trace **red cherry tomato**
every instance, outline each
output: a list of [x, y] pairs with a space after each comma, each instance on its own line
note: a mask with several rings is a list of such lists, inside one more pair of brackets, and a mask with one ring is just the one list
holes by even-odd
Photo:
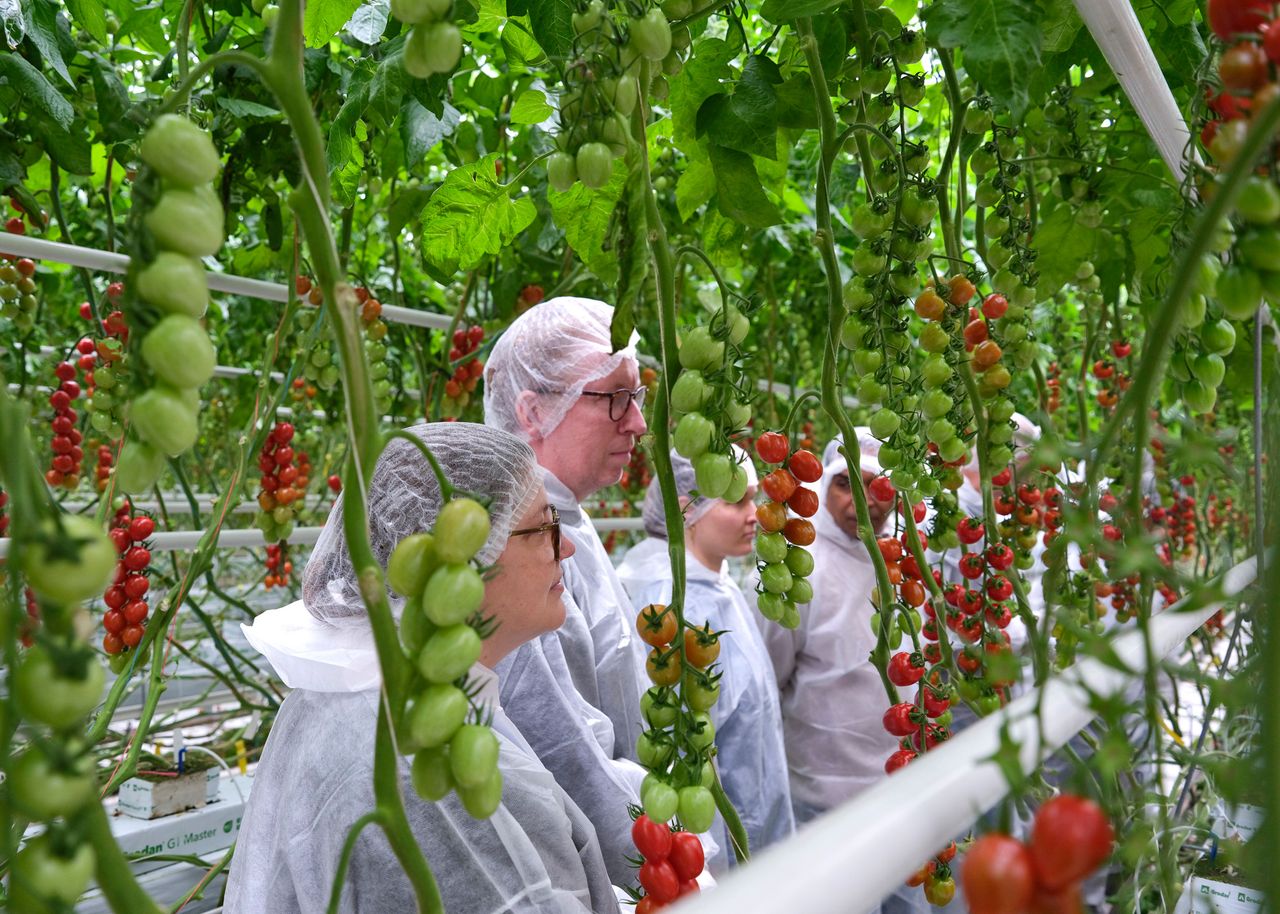
[[772, 464], [782, 463], [786, 460], [789, 452], [789, 443], [786, 436], [777, 432], [766, 432], [756, 439], [756, 452], [764, 462]]
[[811, 517], [817, 513], [819, 505], [818, 497], [816, 492], [803, 486], [798, 486], [787, 502], [788, 507], [802, 517]]
[[889, 502], [893, 500], [896, 492], [891, 482], [887, 476], [877, 476], [868, 486], [868, 492], [873, 499], [882, 502]]
[[642, 814], [634, 821], [631, 832], [633, 842], [643, 857], [649, 861], [659, 861], [667, 858], [672, 846], [671, 830], [664, 824], [655, 822], [646, 815]]
[[695, 879], [703, 871], [705, 864], [705, 854], [700, 840], [696, 835], [686, 831], [672, 833], [671, 849], [668, 859], [680, 880], [684, 882]]
[[672, 865], [665, 860], [647, 862], [641, 866], [638, 877], [641, 885], [645, 890], [648, 896], [653, 898], [656, 903], [665, 904], [675, 899], [679, 894], [680, 882]]
[[802, 482], [813, 483], [820, 479], [823, 471], [821, 462], [812, 452], [803, 449], [795, 452], [791, 457], [788, 463], [788, 467], [793, 475]]
[[1058, 892], [1088, 875], [1110, 856], [1114, 842], [1114, 831], [1105, 813], [1097, 804], [1086, 798], [1063, 794], [1046, 801], [1036, 813], [1030, 845], [1030, 852], [1038, 884], [1051, 892]]
[[779, 468], [766, 475], [761, 481], [761, 489], [767, 497], [776, 502], [787, 502], [798, 487], [798, 482], [795, 476], [787, 469]]

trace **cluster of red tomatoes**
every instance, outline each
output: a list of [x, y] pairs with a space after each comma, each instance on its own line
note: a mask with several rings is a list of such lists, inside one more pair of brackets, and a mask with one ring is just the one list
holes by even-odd
[[[101, 336], [96, 339], [86, 336], [77, 343], [78, 365], [84, 372], [90, 422], [93, 429], [111, 440], [118, 440], [123, 434], [123, 405], [127, 400], [128, 379], [125, 348], [129, 333], [123, 313], [113, 306], [123, 295], [124, 283], [114, 282], [107, 287], [107, 298], [114, 308], [101, 322]], [[94, 320], [91, 305], [87, 301], [80, 304], [80, 315], [89, 322]], [[99, 481], [99, 492], [104, 484]]]
[[287, 543], [274, 543], [266, 545], [266, 565], [268, 572], [263, 581], [265, 589], [269, 590], [275, 586], [286, 586], [290, 583], [290, 579], [293, 569], [293, 564], [287, 557]]
[[1029, 912], [1081, 912], [1081, 883], [1111, 856], [1115, 833], [1104, 811], [1088, 799], [1064, 793], [1045, 802], [1036, 813], [1029, 841], [1024, 843], [1006, 834], [990, 833], [977, 838], [964, 855], [961, 867], [961, 879], [971, 914], [1025, 914]]
[[448, 360], [454, 367], [453, 374], [445, 384], [445, 409], [451, 415], [456, 415], [466, 407], [483, 374], [484, 362], [473, 355], [485, 338], [485, 332], [482, 326], [474, 325], [468, 327], [455, 329]]
[[1208, 106], [1218, 119], [1207, 121], [1200, 134], [1201, 143], [1221, 162], [1229, 162], [1242, 144], [1249, 125], [1249, 118], [1265, 107], [1277, 91], [1271, 76], [1271, 63], [1280, 63], [1280, 33], [1271, 17], [1274, 4], [1268, 0], [1210, 0], [1208, 7], [1209, 24], [1217, 37], [1229, 44], [1219, 61], [1218, 74], [1224, 91], [1217, 93], [1205, 89]]
[[922, 868], [907, 878], [907, 885], [913, 887], [923, 886], [926, 899], [933, 906], [944, 907], [953, 900], [955, 893], [955, 883], [951, 868], [951, 863], [957, 852], [956, 842], [951, 842]]
[[145, 597], [149, 589], [147, 570], [151, 562], [151, 551], [147, 544], [155, 528], [153, 519], [143, 514], [134, 514], [131, 504], [126, 502], [116, 512], [109, 535], [119, 555], [115, 577], [103, 595], [103, 601], [107, 608], [102, 620], [104, 630], [103, 649], [108, 654], [114, 656], [138, 645], [142, 639], [149, 608]]
[[542, 285], [528, 284], [522, 288], [518, 294], [515, 306], [515, 315], [520, 314], [542, 301], [546, 295]]
[[[817, 483], [824, 470], [819, 459], [810, 451], [803, 449], [791, 451], [787, 436], [777, 432], [766, 432], [756, 439], [754, 448], [763, 462], [778, 466], [761, 479], [760, 487], [768, 499], [756, 508], [756, 517], [761, 530], [755, 543], [762, 591], [758, 600], [759, 609], [766, 618], [793, 629], [799, 622], [797, 605], [809, 603], [812, 598], [812, 587], [807, 579], [813, 569], [813, 559], [804, 547], [811, 545], [816, 537], [815, 525], [808, 519], [817, 513], [819, 502], [817, 492], [802, 483]], [[789, 511], [798, 516], [788, 518]]]
[[640, 867], [639, 880], [645, 894], [635, 906], [635, 914], [652, 914], [679, 897], [698, 892], [697, 878], [703, 871], [705, 860], [701, 842], [694, 833], [671, 829], [667, 824], [655, 822], [642, 812], [632, 825], [632, 838], [644, 861]]
[[1061, 406], [1061, 392], [1060, 365], [1054, 360], [1047, 366], [1045, 386], [1048, 392], [1045, 408], [1051, 414], [1057, 413]]
[[1106, 358], [1095, 360], [1091, 370], [1094, 377], [1102, 383], [1096, 397], [1098, 404], [1107, 409], [1113, 408], [1118, 404], [1121, 394], [1128, 389], [1131, 380], [1129, 374], [1121, 369], [1117, 363], [1127, 361], [1132, 351], [1131, 343], [1121, 340], [1113, 340], [1111, 344], [1111, 352], [1114, 359]]
[[82, 435], [77, 426], [78, 414], [71, 404], [81, 396], [81, 387], [76, 379], [78, 374], [75, 363], [64, 361], [57, 364], [55, 372], [60, 385], [50, 394], [50, 404], [54, 412], [51, 424], [53, 434], [50, 445], [53, 454], [50, 467], [45, 474], [45, 480], [51, 486], [73, 490], [78, 486], [83, 457]]
[[1030, 551], [1039, 539], [1047, 547], [1059, 533], [1063, 522], [1061, 511], [1063, 495], [1061, 490], [1052, 485], [1042, 489], [1030, 482], [1018, 484], [1014, 490], [1012, 470], [1007, 467], [992, 478], [993, 485], [1004, 490], [995, 493], [994, 506], [996, 514], [1004, 518], [1000, 523], [999, 533], [1004, 542], [1014, 542], [1020, 550], [1016, 558], [1020, 569], [1031, 566]]
[[[275, 543], [287, 538], [297, 513], [295, 504], [304, 499], [311, 469], [309, 458], [305, 452], [295, 450], [291, 445], [295, 432], [294, 426], [287, 422], [277, 422], [267, 437], [260, 452], [258, 466], [262, 474], [258, 498], [259, 512], [255, 521], [268, 543]], [[269, 565], [269, 584], [285, 583], [287, 578], [277, 581], [271, 580], [272, 576], [280, 577], [280, 573]]]

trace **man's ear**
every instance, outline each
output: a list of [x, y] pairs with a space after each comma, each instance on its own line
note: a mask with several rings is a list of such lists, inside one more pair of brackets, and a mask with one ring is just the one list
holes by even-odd
[[518, 394], [515, 405], [515, 414], [517, 422], [527, 440], [537, 440], [541, 438], [542, 412], [538, 396], [535, 392], [526, 390]]

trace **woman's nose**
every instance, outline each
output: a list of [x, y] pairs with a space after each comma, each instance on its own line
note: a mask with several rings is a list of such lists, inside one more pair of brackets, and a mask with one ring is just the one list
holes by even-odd
[[562, 533], [561, 537], [560, 560], [562, 561], [572, 556], [576, 553], [576, 548], [571, 539]]

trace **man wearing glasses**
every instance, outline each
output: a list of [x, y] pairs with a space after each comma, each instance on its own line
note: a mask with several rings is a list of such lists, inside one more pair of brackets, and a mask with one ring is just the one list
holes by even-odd
[[626, 803], [636, 803], [643, 770], [634, 761], [636, 739], [642, 728], [640, 709], [644, 647], [634, 631], [631, 605], [597, 533], [579, 503], [601, 489], [618, 482], [646, 425], [640, 410], [645, 396], [633, 343], [615, 353], [609, 341], [613, 307], [591, 299], [557, 298], [539, 304], [518, 318], [497, 341], [485, 367], [485, 422], [526, 439], [537, 456], [559, 533], [573, 543], [577, 552], [562, 563], [567, 621], [560, 629], [521, 646], [499, 665], [502, 705], [544, 764], [596, 826], [611, 877], [621, 886], [635, 879], [625, 859], [632, 850]]

